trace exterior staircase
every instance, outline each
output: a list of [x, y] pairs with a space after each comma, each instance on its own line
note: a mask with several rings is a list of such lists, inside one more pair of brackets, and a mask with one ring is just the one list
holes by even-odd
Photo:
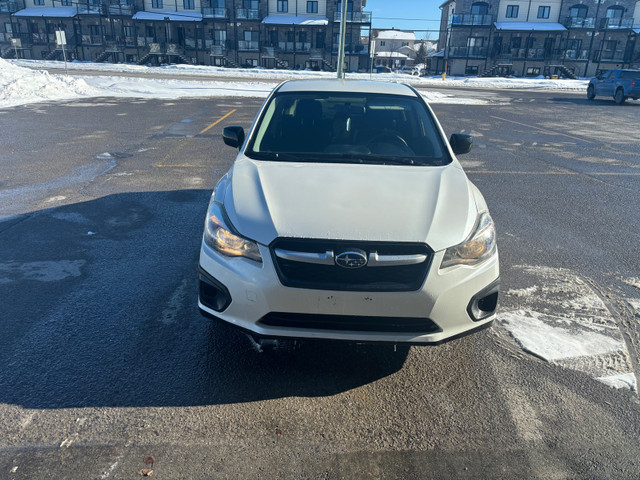
[[45, 57], [45, 60], [55, 60], [59, 59], [62, 55], [62, 50], [57, 49], [52, 51]]
[[479, 75], [479, 77], [484, 77], [501, 76], [508, 75], [504, 72], [511, 72], [512, 64], [499, 63], [495, 64], [488, 69], [486, 71]]
[[328, 62], [323, 58], [322, 61], [323, 67], [324, 65], [324, 70], [326, 70], [332, 72], [336, 72], [336, 68], [335, 68]]
[[147, 53], [141, 57], [136, 63], [138, 65], [144, 65], [148, 63], [154, 55], [151, 53]]
[[100, 63], [105, 61], [115, 52], [109, 51], [104, 51], [98, 55], [97, 56], [95, 61], [96, 63]]
[[558, 72], [562, 74], [564, 77], [572, 79], [577, 79], [578, 77], [569, 69], [564, 65], [560, 65], [556, 67]]
[[4, 59], [11, 59], [15, 58], [16, 52], [14, 48], [10, 48], [6, 50], [5, 51], [1, 56]]

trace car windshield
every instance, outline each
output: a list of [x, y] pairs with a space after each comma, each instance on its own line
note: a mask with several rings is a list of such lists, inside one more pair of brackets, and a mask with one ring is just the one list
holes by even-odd
[[419, 97], [365, 93], [307, 92], [287, 92], [274, 95], [266, 107], [256, 127], [245, 154], [251, 158], [264, 160], [425, 165], [443, 165], [449, 163], [450, 159], [443, 146], [438, 129], [432, 115]]

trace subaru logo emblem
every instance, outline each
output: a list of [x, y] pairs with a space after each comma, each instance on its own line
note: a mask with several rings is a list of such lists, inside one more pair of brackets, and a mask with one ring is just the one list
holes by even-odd
[[363, 267], [367, 264], [367, 256], [365, 251], [359, 250], [353, 249], [355, 250], [346, 251], [339, 254], [335, 256], [335, 264], [343, 268], [351, 269], [355, 269]]

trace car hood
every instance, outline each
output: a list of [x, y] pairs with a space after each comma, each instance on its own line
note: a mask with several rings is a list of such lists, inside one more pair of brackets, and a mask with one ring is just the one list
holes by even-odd
[[240, 156], [227, 176], [221, 182], [215, 196], [223, 202], [230, 221], [241, 234], [262, 244], [268, 244], [278, 237], [405, 242], [425, 242], [436, 251], [463, 242], [470, 233], [476, 221], [477, 211], [472, 185], [457, 162], [439, 167], [257, 161]]

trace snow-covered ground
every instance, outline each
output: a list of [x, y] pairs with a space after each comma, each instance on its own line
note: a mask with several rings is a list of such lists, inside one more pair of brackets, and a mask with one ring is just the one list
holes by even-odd
[[[183, 65], [152, 67], [124, 64], [108, 64], [81, 62], [71, 62], [67, 64], [73, 75], [51, 74], [41, 69], [64, 68], [63, 62], [28, 60], [0, 60], [0, 108], [47, 101], [56, 101], [92, 97], [124, 97], [173, 99], [191, 97], [237, 96], [248, 97], [266, 97], [276, 82], [289, 79], [335, 78], [335, 73], [325, 72], [255, 69], [227, 69], [219, 67]], [[499, 89], [532, 89], [582, 91], [586, 89], [587, 80], [567, 80], [503, 78], [448, 77], [444, 80], [440, 77], [415, 77], [404, 74], [346, 74], [346, 79], [373, 79], [394, 82], [410, 82], [417, 87], [465, 87]], [[462, 103], [466, 104], [483, 103], [479, 100], [435, 92], [424, 92], [425, 96], [430, 103]], [[154, 75], [171, 75], [174, 79], [153, 78]], [[82, 75], [82, 70], [91, 71], [93, 75]], [[95, 71], [105, 72], [103, 76], [95, 76]]]

